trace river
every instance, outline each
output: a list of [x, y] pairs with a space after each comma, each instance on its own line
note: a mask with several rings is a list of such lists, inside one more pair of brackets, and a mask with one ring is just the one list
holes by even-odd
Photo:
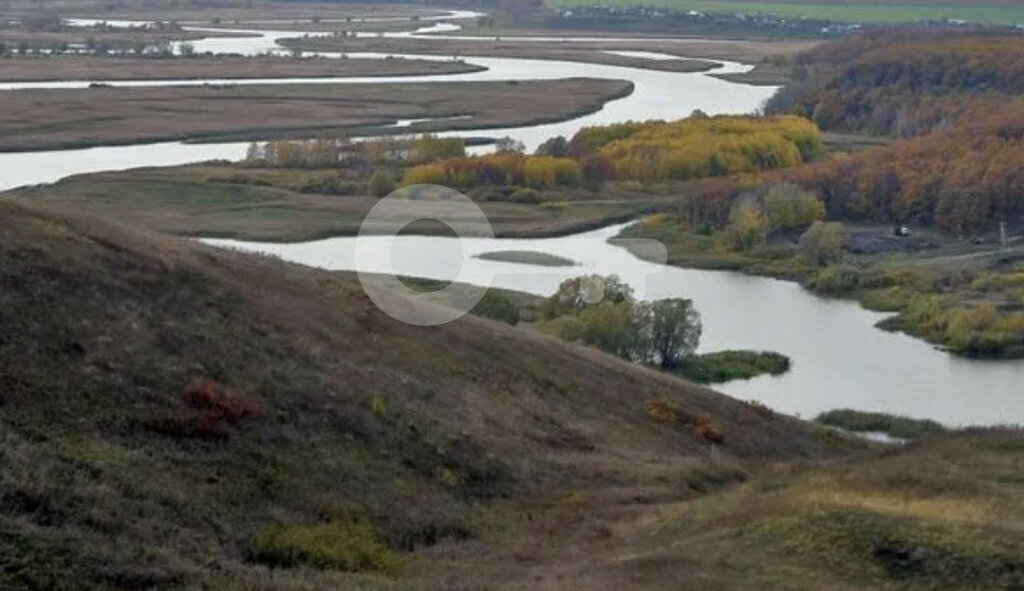
[[[567, 237], [543, 239], [498, 239], [403, 236], [344, 237], [297, 244], [283, 244], [209, 240], [210, 244], [271, 254], [296, 263], [332, 270], [383, 272], [493, 286], [547, 296], [554, 292], [561, 280], [587, 273], [617, 274], [644, 299], [683, 297], [692, 299], [702, 318], [704, 330], [700, 345], [700, 352], [734, 349], [774, 350], [788, 355], [794, 363], [790, 372], [781, 376], [767, 376], [715, 386], [719, 390], [741, 399], [757, 399], [777, 410], [806, 417], [841, 407], [935, 419], [951, 426], [1024, 423], [1024, 362], [982, 361], [954, 357], [910, 336], [883, 331], [872, 326], [887, 315], [864, 310], [854, 302], [816, 297], [792, 282], [728, 272], [685, 269], [640, 261], [625, 249], [606, 242], [623, 228], [619, 225]], [[502, 250], [530, 250], [575, 260], [575, 267], [543, 267], [479, 259], [473, 255]], [[377, 254], [356, 259], [356, 240], [370, 242], [364, 251]]]
[[[852, 302], [817, 298], [793, 283], [732, 273], [680, 269], [641, 261], [606, 241], [621, 229], [615, 226], [574, 236], [549, 239], [471, 239], [460, 242], [442, 237], [400, 237], [392, 245], [386, 237], [340, 238], [293, 245], [208, 241], [219, 245], [274, 254], [291, 261], [327, 269], [375, 271], [386, 270], [388, 252], [399, 274], [458, 280], [549, 295], [564, 278], [584, 273], [619, 274], [644, 298], [685, 297], [693, 299], [704, 321], [701, 351], [741, 348], [771, 350], [789, 355], [794, 368], [786, 375], [727, 383], [716, 388], [740, 399], [757, 399], [780, 411], [810, 417], [824, 410], [845, 407], [935, 419], [953, 426], [1024, 422], [1024, 362], [966, 360], [946, 354], [919, 340], [873, 328], [884, 315], [864, 310]], [[634, 94], [608, 103], [596, 113], [564, 122], [523, 128], [453, 132], [445, 135], [509, 135], [532, 148], [551, 135], [571, 135], [582, 126], [638, 119], [683, 117], [698, 108], [710, 113], [744, 113], [754, 111], [775, 89], [734, 84], [702, 73], [676, 73], [559, 61], [460, 56], [468, 62], [485, 66], [487, 71], [465, 74], [414, 77], [311, 79], [308, 83], [390, 83], [394, 82], [557, 79], [574, 76], [630, 80], [635, 86]], [[147, 166], [165, 166], [212, 159], [241, 159], [246, 143], [191, 144], [171, 142], [152, 144], [43, 152], [0, 154], [0, 189], [32, 183], [52, 182], [71, 174]], [[252, 54], [280, 50], [275, 40], [302, 33], [260, 30], [245, 38], [212, 38], [192, 43], [198, 51]], [[498, 250], [533, 250], [571, 258], [580, 266], [565, 268], [534, 267], [477, 259], [471, 255]], [[355, 262], [355, 240], [380, 241], [377, 258]], [[89, 82], [5, 84], [0, 89], [41, 88], [80, 88]], [[212, 80], [197, 83], [275, 84], [297, 82], [294, 78], [263, 80]], [[196, 83], [196, 81], [114, 81], [112, 85], [154, 86]], [[409, 33], [387, 33], [406, 36], [453, 29], [443, 22]], [[718, 73], [744, 71], [748, 66], [724, 62]], [[405, 56], [410, 58], [447, 59], [436, 56]], [[469, 19], [474, 13], [462, 12], [456, 16]]]
[[[468, 56], [459, 56], [462, 60], [487, 68], [482, 71], [460, 74], [384, 77], [170, 80], [113, 81], [105, 80], [1, 83], [0, 90], [13, 91], [29, 89], [81, 89], [95, 83], [127, 87], [150, 87], [219, 84], [245, 85], [307, 83], [330, 84], [387, 84], [391, 83], [530, 80], [553, 80], [576, 77], [628, 80], [634, 84], [634, 92], [628, 96], [608, 102], [597, 112], [557, 123], [511, 128], [438, 133], [442, 136], [512, 137], [531, 150], [548, 138], [557, 135], [572, 136], [580, 127], [641, 119], [675, 119], [687, 116], [697, 108], [711, 114], [747, 113], [754, 111], [774, 92], [774, 88], [736, 84], [702, 73], [678, 73], [617, 66], [550, 60]], [[239, 160], [246, 155], [247, 142], [212, 143], [165, 142], [161, 143], [36, 152], [0, 153], [0, 190], [31, 184], [53, 182], [68, 175], [149, 166], [171, 166], [212, 159]], [[197, 51], [251, 55], [280, 50], [277, 39], [300, 36], [300, 32], [250, 30], [254, 37], [221, 37], [192, 42]], [[733, 73], [747, 71], [752, 66], [718, 60], [722, 65], [714, 73]], [[434, 55], [396, 55], [405, 58], [440, 60], [451, 58]], [[353, 53], [349, 57], [385, 58], [385, 54]], [[435, 29], [439, 24], [419, 29], [416, 35], [431, 38], [423, 32]], [[340, 53], [318, 53], [326, 57], [340, 57]], [[403, 33], [387, 33], [398, 37]]]

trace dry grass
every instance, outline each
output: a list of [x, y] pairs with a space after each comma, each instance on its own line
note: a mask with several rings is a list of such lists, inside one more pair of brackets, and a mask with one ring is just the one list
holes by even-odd
[[415, 83], [371, 85], [334, 85], [330, 84], [152, 88], [96, 88], [77, 90], [22, 90], [0, 93], [0, 108], [6, 115], [0, 126], [0, 151], [35, 150], [185, 139], [224, 140], [306, 136], [346, 133], [370, 135], [395, 132], [386, 128], [400, 118], [465, 117], [427, 127], [464, 128], [507, 127], [566, 119], [599, 109], [606, 101], [632, 92], [632, 85], [622, 81], [587, 79], [567, 79], [551, 81], [515, 82]]
[[[202, 582], [217, 588], [426, 588], [442, 581], [496, 581], [495, 587], [531, 585], [533, 575], [558, 571], [585, 581], [578, 558], [589, 554], [610, 560], [633, 519], [649, 502], [700, 495], [688, 482], [737, 482], [731, 468], [680, 475], [681, 462], [709, 453], [686, 429], [666, 429], [650, 421], [639, 401], [664, 400], [686, 416], [713, 415], [730, 437], [715, 452], [751, 473], [769, 462], [841, 456], [855, 447], [850, 440], [822, 437], [818, 428], [781, 416], [767, 420], [736, 401], [679, 380], [503, 324], [468, 318], [440, 328], [400, 325], [373, 307], [352, 278], [210, 248], [102, 221], [3, 201], [0, 210], [0, 520], [3, 587], [53, 589], [73, 579], [77, 588], [145, 587], [194, 588]], [[375, 537], [410, 562], [400, 577], [291, 570], [273, 578], [252, 559], [253, 543], [266, 526], [312, 527], [337, 516], [369, 524]], [[183, 391], [195, 375], [209, 376], [224, 388], [258, 402], [261, 412], [231, 427], [230, 437], [212, 440], [155, 432], [146, 426], [151, 417], [181, 411]], [[507, 501], [535, 510], [533, 521], [502, 512]], [[302, 545], [330, 532], [295, 530]], [[555, 502], [575, 490], [586, 504]], [[493, 550], [473, 559], [482, 543]], [[443, 559], [448, 551], [466, 560]]]
[[[815, 47], [815, 42], [793, 41], [756, 41], [684, 39], [662, 40], [608, 40], [561, 42], [516, 41], [517, 31], [501, 31], [500, 41], [478, 41], [431, 39], [381, 39], [377, 38], [343, 39], [321, 38], [295, 39], [284, 41], [288, 46], [311, 51], [321, 51], [406, 53], [564, 60], [679, 72], [694, 72], [709, 71], [715, 59], [759, 63], [775, 56], [792, 56]], [[606, 50], [648, 51], [679, 56], [679, 60], [652, 60], [607, 54]], [[546, 31], [521, 31], [523, 35], [560, 36], [572, 33]], [[467, 33], [492, 37], [495, 33], [482, 29]], [[765, 79], [760, 82], [776, 82], [781, 78], [778, 73], [771, 80]], [[588, 37], [594, 37], [594, 32], [579, 34]]]
[[233, 79], [286, 77], [345, 77], [447, 74], [480, 71], [481, 67], [460, 62], [401, 59], [386, 60], [374, 59], [301, 59], [264, 56], [256, 57], [198, 56], [186, 59], [178, 58], [61, 56], [57, 57], [14, 57], [3, 60], [4, 67], [0, 72], [0, 81], [103, 80], [154, 80], [214, 78]]
[[[357, 233], [366, 213], [377, 201], [358, 183], [355, 195], [340, 196], [303, 193], [298, 190], [312, 180], [339, 174], [338, 170], [241, 169], [237, 167], [206, 165], [95, 174], [72, 177], [54, 185], [20, 192], [27, 198], [42, 200], [65, 209], [85, 211], [176, 234], [210, 236], [263, 241], [299, 241]], [[555, 209], [542, 204], [522, 204], [503, 201], [478, 201], [498, 236], [548, 236], [572, 233], [636, 217], [651, 202], [629, 193], [610, 200], [603, 193], [581, 193], [572, 195], [558, 195], [559, 199], [571, 199]], [[421, 231], [440, 231], [440, 227], [423, 227]]]

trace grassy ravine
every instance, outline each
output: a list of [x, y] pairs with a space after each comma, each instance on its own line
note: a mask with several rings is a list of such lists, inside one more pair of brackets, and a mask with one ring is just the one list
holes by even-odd
[[868, 433], [872, 432], [883, 433], [896, 438], [909, 440], [918, 439], [924, 436], [948, 432], [946, 428], [934, 421], [881, 413], [866, 412], [847, 409], [842, 409], [825, 412], [815, 418], [816, 422], [850, 431]]
[[737, 351], [730, 350], [697, 355], [672, 371], [678, 375], [696, 383], [705, 384], [718, 384], [734, 380], [748, 379], [762, 375], [779, 375], [788, 371], [791, 364], [787, 356], [775, 352]]

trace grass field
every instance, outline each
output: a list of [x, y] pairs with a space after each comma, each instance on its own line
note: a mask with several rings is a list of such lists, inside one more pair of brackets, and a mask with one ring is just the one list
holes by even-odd
[[[363, 185], [355, 186], [352, 195], [331, 195], [306, 192], [305, 186], [333, 173], [329, 171], [311, 171], [242, 169], [226, 166], [188, 166], [182, 167], [105, 173], [71, 177], [51, 186], [26, 191], [19, 194], [68, 210], [80, 210], [173, 234], [267, 241], [300, 241], [357, 233], [366, 213], [378, 200], [367, 195]], [[480, 200], [480, 204], [499, 236], [546, 236], [568, 234], [639, 216], [651, 201], [627, 194], [615, 199], [583, 195], [564, 195], [559, 202], [532, 204]], [[439, 228], [424, 228], [428, 233]]]
[[[910, 0], [895, 2], [863, 0], [856, 2], [787, 2], [771, 1], [757, 2], [702, 0], [610, 0], [600, 3], [606, 5], [628, 6], [637, 4], [714, 13], [763, 13], [795, 18], [803, 17], [838, 21], [871, 23], [904, 22], [923, 20], [960, 19], [975, 23], [1012, 25], [1024, 23], [1024, 7], [1018, 3], [1002, 2], [953, 2]], [[569, 7], [595, 4], [593, 0], [552, 0], [551, 4], [557, 7]]]

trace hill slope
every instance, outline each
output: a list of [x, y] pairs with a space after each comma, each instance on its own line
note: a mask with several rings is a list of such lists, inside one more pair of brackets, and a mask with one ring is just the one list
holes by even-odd
[[[0, 199], [0, 549], [0, 586], [6, 589], [175, 588], [427, 588], [416, 577], [435, 577], [438, 551], [475, 552], [487, 528], [521, 518], [514, 508], [584, 495], [611, 507], [632, 507], [662, 499], [682, 499], [746, 478], [747, 473], [778, 462], [836, 457], [856, 446], [831, 432], [763, 411], [676, 379], [514, 328], [471, 317], [437, 329], [401, 325], [373, 307], [352, 277], [307, 269], [126, 228], [96, 218], [72, 216]], [[518, 537], [505, 544], [490, 537], [486, 553], [501, 581], [528, 581], [537, 565], [514, 557]]]

